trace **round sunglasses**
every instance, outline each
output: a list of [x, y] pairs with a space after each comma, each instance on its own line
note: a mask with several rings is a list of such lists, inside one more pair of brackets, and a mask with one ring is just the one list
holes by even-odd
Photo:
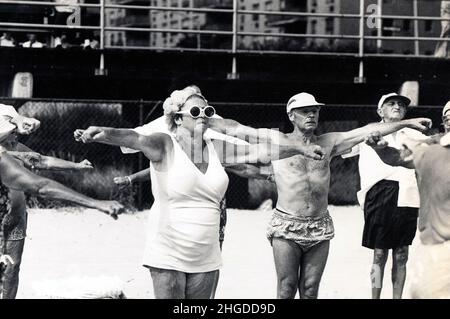
[[198, 106], [193, 106], [188, 110], [176, 112], [176, 114], [189, 114], [192, 118], [196, 119], [202, 116], [202, 115], [206, 117], [206, 118], [210, 118], [214, 116], [216, 113], [215, 109], [211, 106], [207, 106], [203, 108], [202, 108]]

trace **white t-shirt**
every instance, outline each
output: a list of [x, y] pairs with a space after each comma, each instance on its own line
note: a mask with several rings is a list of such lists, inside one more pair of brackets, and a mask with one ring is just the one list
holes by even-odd
[[[398, 207], [420, 207], [420, 199], [414, 169], [409, 169], [402, 167], [396, 167], [385, 164], [379, 157], [377, 153], [369, 146], [364, 143], [362, 143], [355, 146], [350, 153], [343, 155], [344, 158], [359, 155], [359, 169], [361, 189], [357, 194], [359, 205], [364, 208], [365, 199], [367, 192], [377, 183], [382, 180], [390, 180], [399, 182], [399, 186]], [[389, 146], [399, 149], [401, 148], [401, 138], [402, 134], [396, 135], [401, 131], [407, 136], [414, 139], [426, 139], [427, 137], [418, 131], [409, 128], [405, 128], [395, 133], [384, 136]]]

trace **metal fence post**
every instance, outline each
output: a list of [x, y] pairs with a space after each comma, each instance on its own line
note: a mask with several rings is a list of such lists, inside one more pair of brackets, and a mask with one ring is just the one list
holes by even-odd
[[413, 0], [413, 7], [414, 25], [414, 39], [415, 37], [414, 46], [414, 51], [416, 56], [418, 56], [420, 52], [419, 51], [419, 42], [417, 39], [417, 38], [419, 35], [419, 27], [417, 18], [418, 16], [418, 5], [417, 0]]
[[[138, 182], [138, 210], [142, 210], [143, 208], [143, 191], [142, 182]], [[144, 123], [144, 107], [142, 99], [141, 100], [138, 105], [139, 109], [139, 126], [142, 126]], [[142, 171], [143, 169], [143, 160], [144, 160], [142, 152], [139, 152], [138, 159], [138, 172]]]
[[[377, 36], [379, 37], [383, 36], [382, 35], [383, 22], [381, 17], [383, 13], [383, 0], [378, 0], [377, 4], [378, 8], [377, 13], [380, 17], [377, 20]], [[377, 51], [378, 53], [382, 51], [382, 41], [381, 39], [377, 39]]]
[[363, 83], [365, 82], [364, 73], [364, 64], [363, 60], [364, 52], [364, 22], [365, 6], [365, 2], [364, 0], [360, 0], [360, 9], [359, 30], [359, 51], [358, 55], [359, 59], [359, 70], [358, 77], [354, 79], [355, 84], [356, 83]]
[[105, 41], [105, 0], [100, 0], [100, 60], [99, 67], [94, 74], [99, 75], [106, 75], [107, 72], [105, 68], [105, 59], [104, 55]]
[[233, 35], [232, 36], [232, 69], [231, 73], [228, 74], [227, 78], [230, 79], [238, 79], [239, 77], [237, 70], [237, 59], [236, 55], [237, 49], [237, 40], [238, 18], [238, 0], [233, 0], [233, 18], [232, 31]]

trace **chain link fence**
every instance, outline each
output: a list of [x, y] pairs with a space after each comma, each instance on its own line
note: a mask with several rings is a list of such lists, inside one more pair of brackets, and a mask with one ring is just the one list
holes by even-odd
[[[76, 142], [73, 137], [74, 130], [78, 128], [84, 129], [91, 125], [130, 128], [145, 124], [162, 115], [162, 101], [120, 101], [33, 99], [29, 100], [4, 100], [0, 103], [14, 104], [20, 114], [37, 118], [41, 121], [41, 128], [31, 135], [19, 137], [21, 142], [41, 154], [78, 162], [86, 158], [94, 165], [94, 169], [82, 172], [54, 172], [42, 171], [38, 173], [56, 180], [86, 195], [102, 199], [117, 199], [132, 209], [144, 209], [150, 207], [153, 202], [151, 191], [151, 182], [137, 183], [129, 188], [121, 190], [113, 183], [113, 177], [129, 175], [149, 167], [149, 161], [141, 154], [123, 154], [118, 147], [94, 143], [84, 144]], [[231, 118], [249, 126], [275, 128], [289, 133], [293, 128], [285, 112], [285, 106], [281, 104], [243, 103], [212, 103], [219, 114], [226, 118]], [[346, 131], [373, 122], [379, 121], [375, 106], [349, 105], [328, 105], [322, 108], [320, 123], [316, 134], [337, 131]], [[331, 174], [329, 203], [339, 205], [356, 204], [356, 193], [359, 189], [359, 179], [357, 157], [346, 159], [335, 157], [331, 163]], [[268, 181], [242, 178], [229, 173], [230, 182], [226, 197], [228, 206], [234, 208], [256, 208], [266, 199], [271, 198], [275, 203], [277, 195], [275, 185]], [[434, 121], [434, 134], [439, 130], [441, 121], [441, 108], [432, 106], [428, 107], [410, 107], [407, 117], [429, 117]], [[56, 203], [31, 197], [28, 204], [41, 207], [51, 207]]]

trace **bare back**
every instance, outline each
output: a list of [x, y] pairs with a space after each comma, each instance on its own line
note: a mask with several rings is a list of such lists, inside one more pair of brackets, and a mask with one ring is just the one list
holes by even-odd
[[[320, 137], [314, 137], [313, 142], [322, 147], [326, 152], [325, 157], [321, 160], [315, 160], [298, 155], [272, 162], [278, 195], [277, 208], [294, 215], [309, 216], [319, 216], [327, 211], [330, 176], [330, 165], [332, 146], [324, 139]], [[287, 134], [287, 136], [293, 140], [294, 136]], [[303, 141], [298, 142], [303, 144]]]

